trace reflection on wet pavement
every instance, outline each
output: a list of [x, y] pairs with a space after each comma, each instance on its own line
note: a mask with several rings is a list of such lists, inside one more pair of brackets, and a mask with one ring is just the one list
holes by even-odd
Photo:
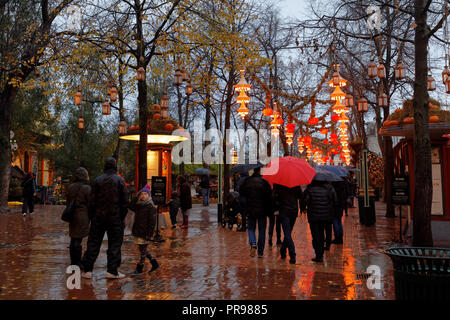
[[[23, 218], [19, 213], [0, 214], [0, 299], [169, 299], [258, 299], [262, 300], [311, 299], [394, 299], [394, 288], [391, 261], [383, 252], [384, 248], [395, 245], [394, 240], [398, 232], [398, 220], [384, 218], [379, 207], [376, 225], [371, 227], [360, 226], [357, 209], [351, 209], [348, 217], [344, 217], [344, 245], [332, 245], [331, 250], [325, 252], [324, 262], [320, 264], [312, 262], [313, 253], [309, 228], [305, 216], [300, 216], [295, 225], [293, 233], [297, 254], [297, 265], [289, 265], [288, 260], [281, 260], [277, 246], [266, 246], [263, 259], [250, 258], [247, 234], [218, 226], [215, 206], [208, 207], [194, 206], [187, 229], [162, 230], [163, 242], [150, 244], [149, 249], [162, 266], [152, 273], [118, 280], [105, 280], [107, 241], [105, 241], [94, 269], [92, 280], [81, 279], [81, 289], [68, 290], [66, 286], [67, 277], [66, 269], [69, 264], [68, 246], [69, 242], [68, 227], [60, 218], [62, 206], [40, 206], [33, 214]], [[129, 229], [133, 219], [131, 213], [127, 219], [127, 227], [122, 252], [121, 273], [131, 274], [134, 270], [138, 252], [132, 240]], [[367, 286], [368, 277], [367, 268], [371, 265], [378, 265], [381, 270], [381, 289], [370, 290]], [[85, 249], [86, 239], [82, 242]]]

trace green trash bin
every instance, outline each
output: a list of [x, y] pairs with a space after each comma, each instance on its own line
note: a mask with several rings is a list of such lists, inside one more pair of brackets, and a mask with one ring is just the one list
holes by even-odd
[[411, 247], [386, 248], [385, 253], [392, 259], [394, 267], [395, 295], [397, 300], [450, 300], [450, 248]]
[[374, 225], [376, 221], [375, 206], [375, 197], [373, 196], [369, 196], [369, 207], [364, 207], [364, 197], [362, 196], [358, 196], [358, 201], [359, 219], [361, 224], [366, 226], [370, 226]]

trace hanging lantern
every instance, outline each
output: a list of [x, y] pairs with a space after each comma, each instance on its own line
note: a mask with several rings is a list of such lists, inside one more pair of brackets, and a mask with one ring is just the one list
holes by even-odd
[[263, 115], [266, 116], [271, 116], [273, 113], [273, 111], [270, 107], [270, 98], [271, 98], [270, 94], [267, 94], [266, 97], [265, 105], [265, 109], [263, 111]]
[[333, 133], [331, 134], [330, 135], [330, 139], [334, 140], [337, 139], [338, 136], [334, 133]]
[[250, 90], [251, 86], [252, 85], [248, 84], [244, 76], [245, 70], [240, 70], [240, 72], [241, 74], [239, 83], [236, 85], [235, 86], [235, 91], [240, 92], [241, 90], [248, 91]]
[[329, 140], [328, 139], [324, 139], [323, 142], [324, 144], [328, 145], [329, 144]]
[[443, 71], [442, 74], [442, 81], [445, 86], [447, 80], [450, 76], [450, 69], [449, 71], [448, 66], [445, 66]]
[[273, 120], [276, 120], [277, 125], [280, 126], [282, 125], [284, 121], [283, 120], [280, 115], [279, 117], [278, 117], [275, 119]]
[[339, 143], [339, 141], [335, 140], [333, 140], [332, 143], [334, 145], [338, 145]]
[[354, 105], [354, 103], [353, 96], [349, 94], [348, 93], [345, 97], [344, 104], [346, 107], [353, 107]]
[[371, 78], [373, 78], [377, 76], [377, 66], [373, 60], [372, 60], [368, 67], [368, 76]]
[[244, 119], [248, 113], [248, 109], [243, 101], [242, 103], [241, 101], [241, 105], [240, 107], [237, 111], [240, 116], [241, 116], [243, 120]]
[[368, 101], [363, 97], [359, 99], [358, 104], [358, 111], [361, 112], [367, 112], [368, 110]]
[[286, 142], [289, 146], [292, 145], [293, 142], [292, 137], [288, 137], [286, 140]]
[[345, 107], [341, 102], [339, 99], [335, 102], [337, 103], [332, 107], [333, 113], [334, 111], [337, 115], [338, 114], [344, 113], [350, 111], [349, 108]]
[[242, 89], [240, 92], [239, 96], [236, 98], [236, 102], [240, 104], [244, 103], [248, 103], [250, 102], [250, 98], [246, 95], [245, 90]]
[[82, 95], [80, 91], [76, 91], [78, 92], [75, 95], [75, 105], [79, 105], [77, 106], [81, 105], [82, 99]]
[[394, 69], [395, 79], [400, 80], [405, 78], [405, 66], [400, 62], [399, 61]]
[[336, 115], [332, 115], [331, 118], [332, 121], [337, 122], [339, 120], [339, 116], [335, 114]]
[[84, 130], [84, 120], [81, 116], [78, 120], [78, 129], [83, 130]]
[[328, 133], [328, 129], [324, 128], [322, 128], [321, 130], [320, 128], [320, 133], [326, 135]]
[[108, 101], [105, 101], [102, 106], [102, 114], [105, 115], [110, 115], [111, 111], [111, 107]]
[[378, 100], [378, 106], [381, 107], [387, 107], [388, 105], [388, 98], [387, 94], [386, 94], [383, 92], [379, 95]]
[[315, 117], [311, 116], [313, 117], [311, 117], [308, 119], [308, 123], [312, 125], [317, 125], [319, 121], [319, 119]]
[[384, 65], [382, 64], [380, 64], [377, 68], [377, 75], [380, 79], [384, 79], [386, 76], [386, 70]]
[[119, 134], [123, 135], [127, 133], [126, 122], [122, 120], [121, 122], [120, 120], [119, 127]]
[[139, 67], [137, 70], [137, 80], [140, 81], [145, 81], [145, 69], [143, 67]]
[[312, 137], [310, 136], [305, 136], [304, 139], [304, 141], [306, 145], [310, 145], [312, 141]]
[[266, 107], [263, 111], [263, 115], [266, 116], [271, 116], [273, 114], [273, 110], [269, 107]]
[[339, 122], [343, 123], [348, 122], [349, 122], [349, 118], [344, 114], [343, 113], [339, 119]]
[[183, 75], [182, 71], [180, 67], [177, 67], [175, 71], [174, 77], [174, 81], [173, 82], [175, 86], [180, 86], [182, 84], [183, 80]]
[[446, 91], [446, 93], [450, 94], [450, 73], [449, 76], [446, 81], [445, 85]]
[[232, 163], [234, 165], [238, 164], [238, 155], [236, 150], [233, 150]]
[[115, 86], [112, 86], [109, 91], [110, 99], [110, 101], [115, 102], [117, 99], [118, 90], [117, 89]]
[[430, 91], [434, 91], [436, 88], [436, 84], [435, 79], [432, 77], [431, 72], [428, 76], [427, 81], [427, 90]]
[[277, 117], [281, 117], [281, 113], [278, 110], [277, 102], [275, 102], [273, 103], [274, 107], [272, 114], [270, 116], [273, 118]]
[[335, 86], [339, 86], [340, 81], [340, 77], [341, 78], [339, 73], [338, 72], [334, 72], [332, 76], [333, 85]]
[[335, 101], [340, 100], [340, 101], [344, 99], [346, 96], [346, 94], [341, 90], [340, 86], [336, 86], [332, 94], [330, 94], [330, 96], [331, 100]]
[[187, 96], [191, 96], [193, 93], [193, 86], [189, 81], [186, 86], [186, 94]]
[[295, 128], [295, 124], [291, 123], [288, 123], [286, 126], [286, 136], [289, 137], [293, 137], [294, 135]]

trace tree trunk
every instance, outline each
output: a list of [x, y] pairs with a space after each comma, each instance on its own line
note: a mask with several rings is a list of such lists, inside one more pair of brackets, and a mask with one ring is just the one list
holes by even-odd
[[12, 111], [14, 100], [19, 89], [8, 84], [5, 88], [0, 97], [0, 173], [0, 213], [8, 211], [8, 199], [10, 179], [11, 159], [10, 136]]
[[394, 167], [394, 154], [392, 144], [393, 146], [392, 137], [385, 137], [384, 148], [384, 177], [385, 181], [384, 186], [384, 200], [386, 204], [386, 217], [391, 218], [395, 218], [395, 208], [392, 202], [391, 195], [392, 197], [392, 183]]
[[427, 53], [428, 38], [426, 34], [427, 26], [426, 21], [427, 17], [427, 13], [424, 9], [424, 0], [415, 0], [415, 22], [417, 26], [415, 29], [415, 71], [414, 94], [413, 104], [414, 108], [414, 125], [415, 129], [414, 140], [414, 160], [415, 165], [414, 172], [414, 194], [413, 213], [414, 217], [413, 226], [413, 246], [433, 246], [431, 223], [432, 188], [431, 151], [431, 147], [429, 131], [429, 116], [427, 82]]
[[223, 134], [224, 139], [223, 140], [223, 151], [224, 173], [224, 191], [223, 189], [224, 198], [222, 199], [227, 199], [228, 197], [230, 187], [230, 183], [229, 179], [230, 175], [229, 170], [229, 165], [227, 161], [227, 145], [226, 132], [230, 127], [231, 109], [234, 90], [233, 82], [234, 80], [234, 66], [232, 65], [229, 73], [229, 77], [227, 87], [227, 95], [225, 103], [226, 104], [225, 117], [225, 126]]
[[[118, 90], [119, 112], [119, 122], [121, 121], [125, 121], [124, 111], [124, 107], [123, 80], [122, 65], [122, 61], [123, 60], [119, 59], [119, 86]], [[119, 135], [115, 151], [113, 156], [116, 160], [118, 162], [119, 160], [120, 150], [122, 142], [122, 138], [121, 140]]]

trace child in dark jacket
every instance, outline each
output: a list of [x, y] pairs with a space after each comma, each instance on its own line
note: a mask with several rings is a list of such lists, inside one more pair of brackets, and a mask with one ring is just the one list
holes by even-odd
[[134, 275], [138, 275], [143, 273], [145, 258], [148, 258], [152, 266], [149, 274], [159, 267], [159, 263], [152, 256], [147, 250], [148, 242], [153, 235], [156, 222], [156, 209], [150, 195], [150, 189], [146, 187], [139, 191], [136, 198], [134, 198], [130, 205], [130, 209], [135, 212], [135, 216], [132, 233], [136, 245], [137, 243], [140, 254], [140, 259], [133, 274]]
[[168, 204], [170, 209], [170, 217], [172, 225], [172, 229], [175, 229], [176, 227], [177, 216], [179, 211], [180, 205], [180, 201], [178, 197], [178, 193], [177, 192], [173, 192], [171, 196], [171, 199]]

